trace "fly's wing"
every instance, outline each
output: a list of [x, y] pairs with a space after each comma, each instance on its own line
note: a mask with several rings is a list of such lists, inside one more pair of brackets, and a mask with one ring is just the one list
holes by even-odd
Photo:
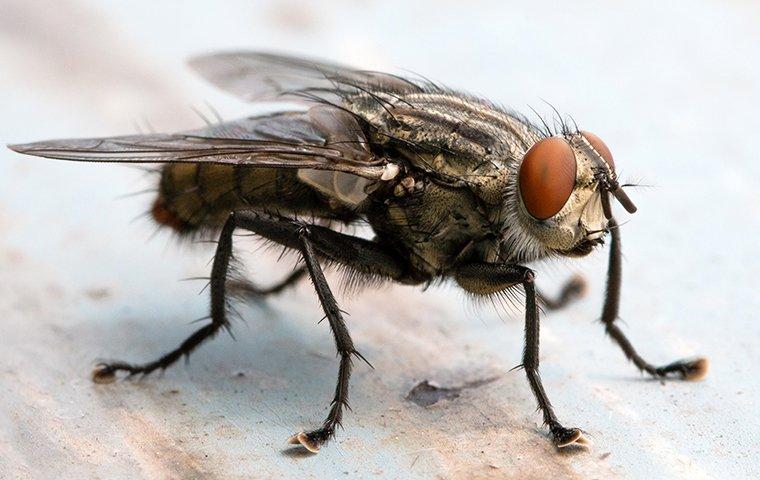
[[24, 154], [56, 159], [91, 162], [146, 163], [209, 163], [243, 165], [252, 167], [308, 169], [340, 172], [375, 180], [387, 175], [388, 168], [397, 168], [371, 153], [364, 134], [353, 115], [335, 107], [317, 106], [305, 112], [287, 112], [223, 123], [196, 130], [173, 134], [154, 134], [82, 139], [53, 140], [9, 146], [12, 150]]
[[420, 86], [409, 80], [386, 73], [356, 70], [333, 64], [305, 58], [276, 55], [266, 53], [241, 51], [206, 55], [193, 58], [189, 61], [189, 65], [208, 81], [222, 89], [249, 101], [276, 101], [287, 100], [291, 101], [336, 102], [348, 95], [363, 91], [401, 94], [423, 91]]

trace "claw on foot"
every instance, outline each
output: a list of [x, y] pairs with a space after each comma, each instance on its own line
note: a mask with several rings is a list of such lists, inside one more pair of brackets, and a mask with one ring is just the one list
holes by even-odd
[[681, 379], [692, 381], [697, 381], [705, 378], [709, 369], [709, 362], [707, 358], [701, 357], [693, 359], [688, 359], [680, 360], [656, 369], [656, 375], [663, 377], [666, 377], [670, 374], [680, 375]]
[[709, 360], [703, 356], [689, 361], [684, 361], [683, 379], [691, 381], [698, 381], [704, 379], [707, 375], [709, 368]]
[[94, 383], [102, 384], [113, 383], [116, 379], [115, 371], [107, 365], [103, 363], [97, 363], [93, 369], [91, 378]]
[[310, 437], [307, 433], [303, 432], [299, 432], [288, 439], [288, 443], [295, 445], [300, 445], [310, 452], [314, 453], [318, 453], [320, 448], [320, 444]]
[[568, 428], [557, 428], [552, 430], [552, 433], [555, 445], [559, 448], [566, 447], [572, 445], [577, 445], [583, 447], [591, 447], [591, 442], [583, 433], [580, 429], [576, 428], [566, 429]]

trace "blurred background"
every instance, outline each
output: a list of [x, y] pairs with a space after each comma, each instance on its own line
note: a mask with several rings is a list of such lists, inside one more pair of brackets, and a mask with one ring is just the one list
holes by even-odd
[[[587, 452], [557, 453], [546, 438], [523, 372], [508, 370], [521, 362], [522, 313], [472, 305], [452, 286], [420, 290], [393, 286], [341, 300], [358, 347], [376, 368], [357, 365], [344, 431], [315, 457], [287, 449], [287, 436], [322, 421], [337, 369], [331, 337], [308, 282], [261, 306], [238, 306], [247, 322], [235, 324], [237, 342], [224, 335], [200, 349], [189, 363], [140, 382], [91, 385], [88, 374], [95, 358], [148, 359], [173, 347], [196, 327], [188, 322], [205, 315], [208, 302], [200, 282], [181, 282], [182, 278], [207, 275], [209, 245], [181, 245], [141, 216], [150, 206], [151, 195], [117, 198], [150, 187], [152, 179], [133, 169], [109, 165], [82, 165], [0, 153], [0, 478], [323, 478], [748, 478], [759, 470], [760, 422], [755, 414], [759, 386], [757, 244], [760, 233], [760, 167], [754, 141], [758, 131], [760, 16], [760, 4], [745, 1], [617, 2], [538, 2], [370, 1], [49, 1], [0, 0], [0, 143], [187, 129], [204, 124], [194, 108], [211, 117], [210, 106], [228, 120], [257, 111], [195, 78], [183, 62], [191, 55], [229, 49], [261, 49], [319, 57], [363, 68], [422, 75], [452, 87], [475, 93], [528, 114], [530, 106], [550, 118], [548, 102], [606, 141], [625, 180], [651, 185], [630, 193], [640, 210], [634, 217], [623, 213], [624, 285], [621, 317], [633, 343], [654, 364], [694, 355], [710, 356], [713, 368], [702, 383], [661, 382], [643, 378], [606, 337], [599, 322], [607, 250], [580, 261], [536, 265], [540, 286], [553, 293], [571, 274], [582, 273], [589, 281], [589, 295], [565, 311], [546, 314], [542, 328], [542, 377], [562, 422], [587, 430], [595, 445]], [[248, 245], [246, 259], [252, 279], [265, 283], [282, 277], [293, 265]], [[412, 386], [425, 379], [453, 389], [490, 380], [425, 408], [404, 399]]]

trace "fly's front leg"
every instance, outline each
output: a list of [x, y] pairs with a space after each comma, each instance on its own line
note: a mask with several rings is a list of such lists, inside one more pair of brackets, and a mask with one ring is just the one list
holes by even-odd
[[158, 369], [165, 369], [174, 363], [183, 356], [189, 356], [191, 352], [206, 340], [216, 335], [221, 328], [229, 329], [229, 325], [226, 315], [226, 284], [227, 274], [232, 253], [232, 234], [235, 228], [235, 215], [231, 214], [223, 227], [218, 241], [210, 278], [210, 292], [211, 296], [210, 323], [199, 329], [190, 336], [179, 346], [156, 360], [141, 364], [136, 364], [120, 361], [108, 362], [97, 364], [91, 376], [96, 383], [107, 383], [115, 380], [116, 373], [121, 371], [126, 372], [131, 376], [139, 374], [146, 375]]
[[656, 366], [649, 363], [640, 356], [620, 328], [616, 322], [619, 311], [620, 293], [622, 273], [622, 255], [619, 228], [615, 220], [611, 218], [609, 225], [612, 239], [609, 260], [606, 293], [601, 320], [605, 327], [607, 333], [620, 347], [628, 359], [634, 363], [641, 371], [646, 372], [656, 377], [666, 377], [673, 375], [688, 380], [700, 380], [706, 376], [709, 365], [707, 358], [686, 359], [680, 360], [661, 366]]
[[458, 268], [455, 274], [456, 281], [466, 290], [477, 295], [488, 295], [502, 291], [521, 284], [524, 288], [526, 300], [525, 327], [525, 341], [522, 366], [526, 373], [531, 388], [537, 400], [539, 408], [543, 415], [544, 423], [550, 430], [555, 444], [561, 448], [572, 444], [585, 445], [589, 443], [579, 428], [565, 428], [558, 420], [542, 384], [539, 372], [539, 316], [534, 273], [526, 267], [517, 265], [478, 263], [471, 263]]

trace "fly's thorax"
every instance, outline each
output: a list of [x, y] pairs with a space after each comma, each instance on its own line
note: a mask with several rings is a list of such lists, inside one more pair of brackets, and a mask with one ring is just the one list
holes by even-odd
[[413, 269], [434, 277], [448, 270], [465, 255], [476, 255], [482, 247], [482, 240], [486, 238], [497, 238], [487, 212], [472, 192], [463, 188], [454, 188], [439, 184], [422, 175], [404, 176], [393, 188], [379, 189], [372, 193], [372, 205], [367, 212], [367, 218], [378, 236], [407, 254]]
[[516, 158], [520, 158], [530, 146], [540, 138], [534, 127], [519, 115], [508, 112], [484, 100], [450, 92], [416, 92], [400, 96], [383, 94], [361, 95], [353, 98], [347, 107], [373, 127], [369, 132], [371, 142], [400, 155], [415, 169], [421, 170], [445, 186], [468, 188], [489, 205], [500, 205], [511, 174], [509, 166]]
[[[615, 179], [614, 164], [606, 162], [585, 137], [582, 132], [544, 139], [552, 142], [556, 140], [556, 145], [545, 147], [543, 152], [536, 149], [538, 144], [531, 148], [518, 165], [518, 174], [510, 182], [507, 192], [504, 214], [506, 220], [503, 232], [503, 243], [507, 251], [518, 261], [531, 261], [550, 255], [564, 255], [575, 256], [589, 254], [592, 247], [604, 236], [608, 221], [604, 214], [599, 185], [601, 172], [608, 178]], [[539, 155], [538, 159], [532, 158], [534, 154]]]

